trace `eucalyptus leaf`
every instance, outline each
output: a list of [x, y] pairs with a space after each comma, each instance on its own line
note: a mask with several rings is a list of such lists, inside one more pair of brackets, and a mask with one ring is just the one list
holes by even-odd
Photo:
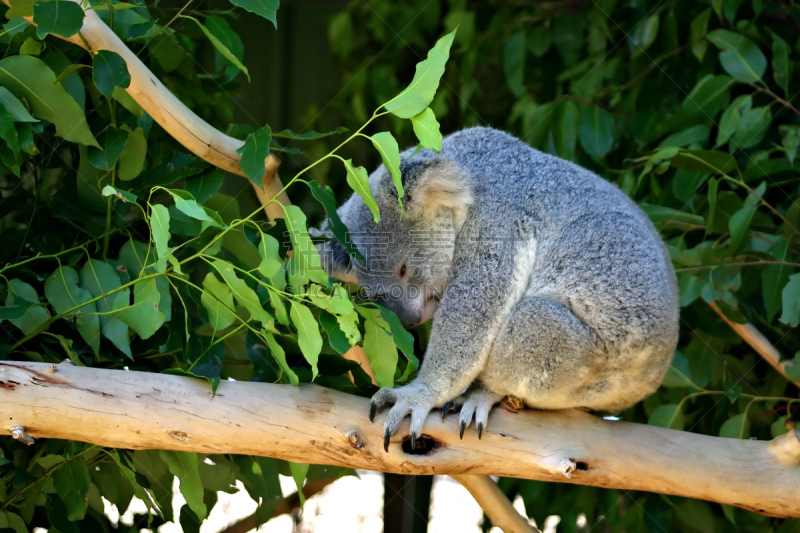
[[317, 361], [323, 344], [318, 325], [316, 320], [309, 309], [303, 305], [293, 300], [291, 302], [290, 316], [293, 323], [298, 332], [298, 343], [302, 353], [311, 366], [312, 370], [312, 379], [318, 375]]
[[401, 118], [410, 118], [422, 112], [432, 102], [441, 78], [444, 73], [446, 63], [449, 57], [449, 53], [456, 31], [455, 30], [439, 39], [429, 53], [425, 60], [417, 64], [415, 74], [409, 86], [383, 106], [386, 110]]
[[105, 96], [109, 98], [113, 95], [116, 88], [125, 89], [129, 87], [131, 79], [125, 60], [115, 52], [108, 50], [98, 50], [93, 58], [93, 80], [98, 90]]

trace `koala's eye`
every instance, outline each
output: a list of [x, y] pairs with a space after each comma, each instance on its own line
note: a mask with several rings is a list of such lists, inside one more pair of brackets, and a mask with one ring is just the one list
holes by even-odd
[[398, 271], [398, 277], [400, 278], [404, 278], [406, 274], [407, 270], [407, 266], [406, 263], [403, 263], [403, 264]]

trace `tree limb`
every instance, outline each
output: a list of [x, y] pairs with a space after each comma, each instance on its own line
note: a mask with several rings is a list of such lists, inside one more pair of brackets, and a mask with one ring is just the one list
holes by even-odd
[[542, 533], [537, 529], [533, 528], [524, 517], [519, 514], [505, 495], [489, 476], [481, 475], [469, 475], [457, 474], [450, 476], [463, 485], [484, 510], [488, 509], [493, 510], [491, 514], [485, 511], [494, 526], [498, 527], [506, 533]]
[[171, 375], [9, 361], [0, 362], [0, 417], [6, 428], [21, 427], [33, 438], [60, 438], [128, 449], [166, 449], [207, 453], [228, 453], [267, 456], [298, 462], [335, 465], [403, 474], [484, 474], [656, 492], [709, 500], [779, 517], [800, 517], [800, 432], [792, 431], [769, 442], [720, 438], [631, 423], [608, 421], [580, 411], [545, 412], [527, 410], [516, 414], [496, 409], [481, 441], [475, 431], [470, 431], [459, 441], [456, 416], [441, 420], [437, 413], [429, 416], [425, 426], [427, 451], [411, 456], [407, 451], [407, 421], [386, 454], [382, 448], [382, 414], [373, 425], [367, 418], [369, 400], [313, 385], [294, 386], [247, 382], [222, 382], [215, 396], [206, 381]]
[[778, 372], [785, 378], [796, 386], [800, 388], [800, 383], [791, 380], [788, 376], [785, 369], [788, 361], [781, 362], [781, 354], [769, 340], [754, 326], [748, 322], [742, 324], [734, 322], [724, 315], [714, 302], [710, 302], [709, 305], [730, 328], [743, 340], [749, 345]]

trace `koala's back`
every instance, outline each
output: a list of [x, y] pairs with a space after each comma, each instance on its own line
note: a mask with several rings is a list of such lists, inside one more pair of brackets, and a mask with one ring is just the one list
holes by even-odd
[[[561, 303], [593, 331], [597, 340], [597, 357], [602, 359], [594, 382], [613, 376], [617, 383], [626, 376], [643, 388], [643, 395], [631, 390], [632, 398], [620, 398], [619, 409], [635, 402], [657, 387], [669, 365], [678, 336], [678, 298], [674, 273], [662, 242], [646, 215], [619, 189], [587, 170], [568, 162], [535, 150], [509, 134], [488, 128], [472, 128], [451, 135], [444, 139], [441, 155], [453, 159], [471, 174], [475, 201], [469, 215], [474, 227], [505, 226], [516, 250], [509, 259], [520, 263], [530, 277], [523, 297], [545, 297]], [[458, 239], [456, 254], [470, 254], [474, 245], [465, 239]], [[528, 255], [518, 253], [527, 247], [536, 251]]]

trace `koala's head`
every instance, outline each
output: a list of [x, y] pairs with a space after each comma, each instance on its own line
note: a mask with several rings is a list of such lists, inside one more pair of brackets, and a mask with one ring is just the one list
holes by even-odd
[[[332, 239], [320, 248], [323, 265], [330, 276], [345, 281], [359, 283], [363, 295], [395, 312], [405, 326], [419, 324], [431, 318], [449, 278], [455, 239], [468, 214], [473, 198], [468, 174], [452, 160], [441, 157], [424, 157], [420, 155], [402, 161], [400, 167], [404, 190], [402, 216], [396, 189], [389, 172], [382, 166], [369, 177], [370, 188], [380, 209], [380, 222], [376, 224], [370, 211], [360, 196], [354, 194], [337, 212], [349, 230], [351, 239], [365, 260], [359, 260], [350, 256], [342, 244]], [[331, 236], [326, 223], [321, 230]]]

